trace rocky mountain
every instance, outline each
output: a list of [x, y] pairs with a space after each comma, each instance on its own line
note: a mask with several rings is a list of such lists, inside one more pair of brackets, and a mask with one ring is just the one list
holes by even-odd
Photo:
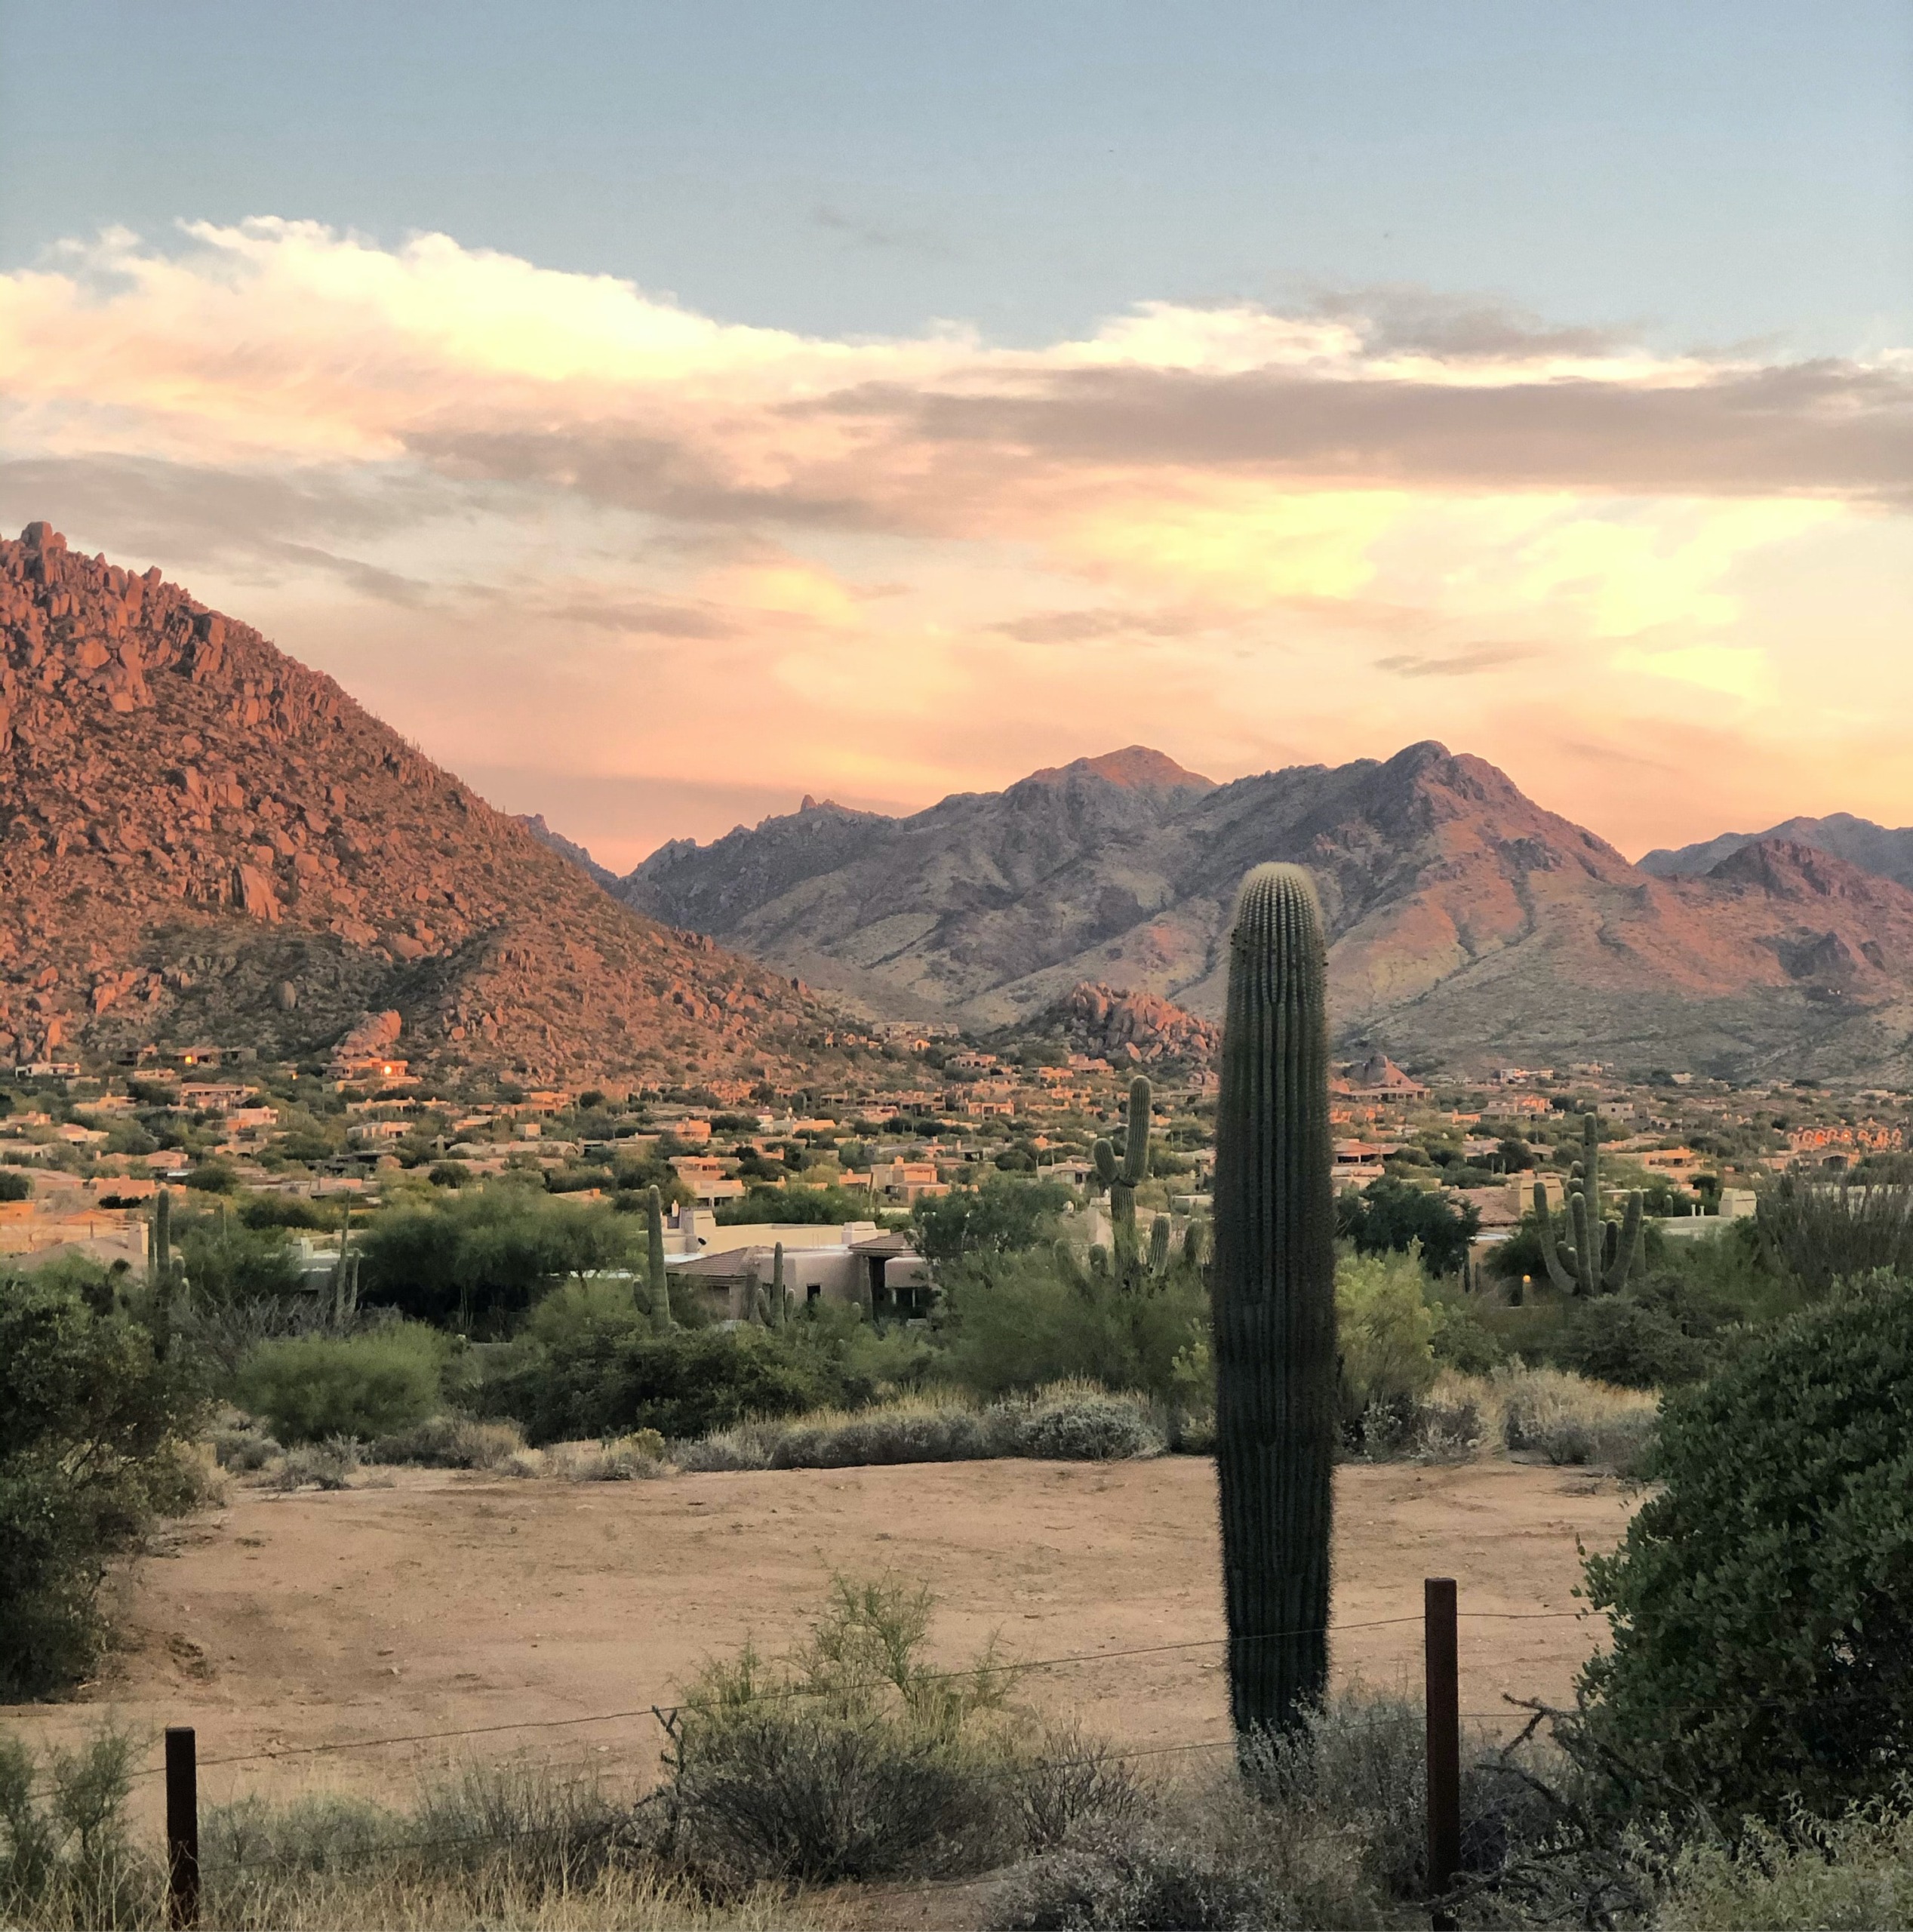
[[1084, 981], [1072, 987], [1054, 1004], [1016, 1030], [1027, 1037], [1058, 1038], [1072, 1052], [1108, 1060], [1112, 1066], [1167, 1063], [1190, 1068], [1206, 1067], [1214, 1057], [1220, 1044], [1220, 1028], [1158, 996]]
[[403, 1032], [392, 1051], [433, 1069], [487, 1068], [534, 1081], [705, 1078], [743, 1085], [801, 1051], [815, 1010], [788, 978], [629, 911], [515, 820], [497, 812], [322, 677], [172, 584], [72, 552], [47, 525], [32, 525], [18, 543], [0, 541], [0, 1063], [88, 1051], [131, 1056], [143, 1044], [250, 1044], [267, 1053], [321, 1057], [368, 1013], [398, 1012]]
[[1625, 1066], [1831, 1072], [1908, 1068], [1913, 1017], [1913, 891], [1792, 841], [1758, 843], [1708, 877], [1661, 878], [1633, 866], [1596, 835], [1536, 805], [1493, 766], [1426, 742], [1386, 761], [1293, 768], [1216, 786], [1139, 749], [1033, 775], [1000, 793], [961, 795], [902, 819], [822, 805], [700, 847], [682, 841], [657, 851], [619, 887], [628, 902], [664, 921], [700, 931], [884, 1015], [951, 1017], [989, 1029], [1036, 1018], [1084, 981], [1170, 1001], [1207, 1020], [1220, 1014], [1226, 927], [1236, 884], [1251, 864], [1274, 858], [1306, 863], [1317, 878], [1330, 928], [1333, 1009], [1344, 1043], [1466, 1065], [1514, 1059], [1611, 1060]]
[[1829, 853], [1857, 867], [1913, 890], [1913, 827], [1890, 829], [1850, 814], [1836, 814], [1819, 818], [1802, 817], [1792, 819], [1759, 834], [1727, 833], [1708, 841], [1675, 849], [1661, 848], [1647, 853], [1638, 862], [1641, 869], [1661, 877], [1705, 875], [1730, 856], [1752, 844], [1779, 839]]

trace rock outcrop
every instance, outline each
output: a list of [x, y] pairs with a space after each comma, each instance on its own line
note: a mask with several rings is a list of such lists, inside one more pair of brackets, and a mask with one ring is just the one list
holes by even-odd
[[1219, 1027], [1155, 995], [1129, 992], [1096, 983], [1080, 982], [1023, 1029], [1033, 1035], [1059, 1035], [1070, 1050], [1119, 1066], [1170, 1063], [1189, 1068], [1207, 1066], [1219, 1046]]

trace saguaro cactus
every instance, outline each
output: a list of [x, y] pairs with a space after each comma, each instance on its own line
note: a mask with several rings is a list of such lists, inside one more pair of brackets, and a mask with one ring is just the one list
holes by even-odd
[[1324, 934], [1318, 903], [1308, 874], [1296, 866], [1269, 863], [1250, 872], [1239, 891], [1232, 934], [1216, 1128], [1213, 1284], [1218, 1466], [1232, 1718], [1239, 1737], [1295, 1726], [1325, 1690], [1336, 1379], [1333, 1195]]
[[1536, 1180], [1533, 1193], [1542, 1254], [1551, 1281], [1562, 1292], [1583, 1297], [1620, 1290], [1644, 1263], [1644, 1201], [1641, 1191], [1630, 1191], [1625, 1204], [1622, 1221], [1618, 1225], [1602, 1219], [1599, 1177], [1598, 1132], [1596, 1115], [1582, 1116], [1582, 1159], [1573, 1167], [1565, 1204], [1573, 1247], [1563, 1250], [1556, 1242], [1544, 1183]]
[[1099, 1178], [1106, 1187], [1109, 1199], [1112, 1239], [1118, 1273], [1126, 1278], [1138, 1273], [1135, 1208], [1136, 1189], [1148, 1174], [1152, 1089], [1147, 1078], [1138, 1075], [1132, 1081], [1130, 1091], [1124, 1151], [1119, 1163], [1111, 1141], [1100, 1137], [1093, 1145], [1093, 1157]]
[[788, 1311], [785, 1272], [785, 1254], [783, 1244], [780, 1241], [774, 1244], [770, 1293], [771, 1325], [781, 1329], [786, 1324]]
[[151, 1274], [155, 1284], [164, 1284], [170, 1280], [171, 1265], [171, 1199], [169, 1189], [161, 1186], [155, 1195], [152, 1229]]
[[667, 1336], [673, 1328], [664, 1244], [662, 1197], [660, 1189], [654, 1185], [648, 1189], [647, 1196], [647, 1271], [650, 1315], [654, 1333]]

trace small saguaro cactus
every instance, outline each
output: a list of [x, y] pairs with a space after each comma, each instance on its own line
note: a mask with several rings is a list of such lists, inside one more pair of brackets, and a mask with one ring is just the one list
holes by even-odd
[[783, 1244], [780, 1241], [774, 1244], [770, 1291], [771, 1325], [780, 1329], [786, 1326], [788, 1315], [785, 1274], [785, 1254]]
[[1533, 1200], [1543, 1257], [1550, 1279], [1558, 1291], [1582, 1297], [1624, 1288], [1631, 1275], [1641, 1269], [1644, 1263], [1644, 1199], [1640, 1190], [1630, 1191], [1625, 1203], [1622, 1220], [1619, 1225], [1601, 1218], [1598, 1118], [1590, 1113], [1582, 1117], [1582, 1159], [1573, 1167], [1565, 1204], [1573, 1246], [1564, 1250], [1558, 1246], [1542, 1181], [1534, 1183]]
[[1130, 1083], [1124, 1150], [1119, 1162], [1110, 1140], [1099, 1137], [1091, 1150], [1097, 1174], [1109, 1193], [1112, 1238], [1118, 1272], [1126, 1275], [1135, 1272], [1137, 1247], [1135, 1214], [1136, 1189], [1148, 1175], [1152, 1090], [1148, 1078], [1137, 1075]]
[[1326, 1690], [1337, 1364], [1334, 1292], [1334, 1211], [1329, 1106], [1325, 946], [1319, 905], [1308, 873], [1293, 865], [1264, 864], [1250, 872], [1239, 891], [1232, 931], [1216, 1125], [1213, 1289], [1218, 1470], [1232, 1718], [1239, 1738], [1297, 1727]]
[[767, 1315], [767, 1307], [755, 1266], [747, 1267], [743, 1281], [740, 1318], [746, 1323], [758, 1323]]
[[1200, 1272], [1208, 1258], [1207, 1223], [1199, 1218], [1191, 1218], [1185, 1232], [1181, 1257], [1184, 1266], [1194, 1272]]
[[646, 1202], [648, 1285], [652, 1326], [656, 1334], [668, 1335], [673, 1328], [664, 1243], [662, 1197], [660, 1189], [654, 1185], [647, 1189]]
[[1167, 1275], [1171, 1257], [1171, 1227], [1169, 1215], [1158, 1213], [1151, 1226], [1149, 1258], [1149, 1272], [1152, 1278], [1159, 1281]]

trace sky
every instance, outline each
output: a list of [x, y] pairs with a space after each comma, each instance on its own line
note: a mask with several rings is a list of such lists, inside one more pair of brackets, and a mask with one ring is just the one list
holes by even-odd
[[709, 838], [815, 795], [895, 811], [1139, 741], [1213, 777], [1373, 756], [1428, 737], [1493, 760], [1533, 796], [1634, 854], [1811, 811], [1913, 822], [1912, 657], [1913, 13], [1902, 2], [1351, 0], [1349, 5], [887, 4], [490, 5], [0, 0], [0, 527], [48, 518], [77, 546], [171, 576], [322, 669], [506, 810], [535, 811], [621, 869], [670, 837]]

